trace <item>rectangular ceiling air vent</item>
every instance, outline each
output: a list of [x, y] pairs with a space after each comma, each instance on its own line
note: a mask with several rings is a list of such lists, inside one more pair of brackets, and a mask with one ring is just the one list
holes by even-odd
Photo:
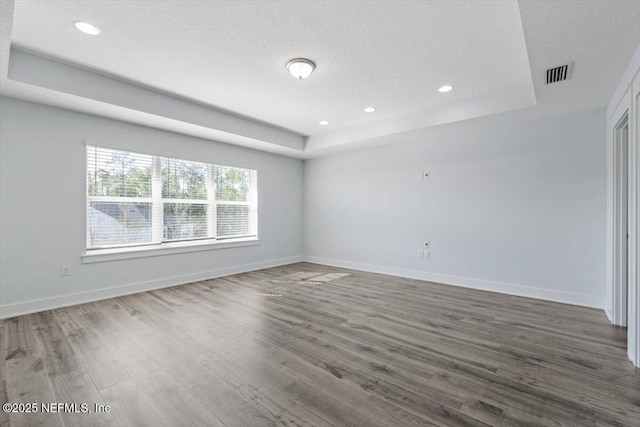
[[570, 77], [571, 63], [552, 68], [546, 70], [546, 84], [550, 84], [566, 80]]

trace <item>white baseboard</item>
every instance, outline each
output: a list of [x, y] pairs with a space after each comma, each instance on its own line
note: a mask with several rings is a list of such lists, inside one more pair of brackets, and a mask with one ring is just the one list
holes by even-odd
[[513, 284], [434, 273], [341, 260], [310, 256], [296, 256], [267, 261], [224, 268], [117, 286], [91, 291], [6, 305], [0, 305], [0, 319], [8, 318], [26, 314], [95, 301], [189, 283], [304, 261], [313, 263], [402, 277], [507, 294], [601, 309], [605, 310], [610, 318], [610, 305], [595, 296], [517, 285]]
[[205, 280], [267, 268], [290, 264], [303, 261], [303, 256], [290, 257], [272, 260], [188, 274], [112, 287], [92, 291], [70, 294], [61, 296], [6, 305], [0, 305], [0, 319], [8, 318], [62, 307], [90, 302], [132, 294], [173, 286]]
[[348, 261], [311, 256], [303, 256], [306, 262], [383, 274], [433, 282], [450, 285], [513, 295], [593, 308], [604, 309], [606, 304], [603, 299], [589, 295], [519, 285], [492, 281], [413, 270]]
[[605, 301], [605, 305], [604, 310], [610, 323], [613, 324], [614, 324], [613, 319], [612, 304], [607, 298]]

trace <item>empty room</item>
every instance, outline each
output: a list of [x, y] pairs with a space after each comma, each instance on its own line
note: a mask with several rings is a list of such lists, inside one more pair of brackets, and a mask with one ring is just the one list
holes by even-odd
[[640, 0], [203, 1], [119, 0], [0, 0], [0, 427], [37, 426], [93, 427], [282, 426], [389, 427], [420, 426], [640, 426]]

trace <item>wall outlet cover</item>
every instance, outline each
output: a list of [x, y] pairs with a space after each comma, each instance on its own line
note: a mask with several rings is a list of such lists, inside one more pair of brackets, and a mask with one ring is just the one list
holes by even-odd
[[71, 274], [71, 267], [68, 265], [62, 265], [61, 268], [61, 276], [70, 276]]

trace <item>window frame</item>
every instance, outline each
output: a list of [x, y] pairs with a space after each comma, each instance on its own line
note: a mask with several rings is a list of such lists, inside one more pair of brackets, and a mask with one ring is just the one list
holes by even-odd
[[[200, 251], [258, 245], [260, 241], [258, 234], [258, 170], [247, 167], [210, 162], [173, 153], [150, 151], [86, 140], [84, 145], [85, 159], [84, 168], [85, 190], [85, 250], [81, 257], [83, 263], [87, 263]], [[136, 154], [152, 156], [151, 187], [150, 197], [100, 196], [89, 195], [88, 164], [88, 147], [126, 152]], [[149, 203], [151, 207], [151, 227], [152, 237], [151, 242], [89, 249], [90, 241], [88, 223], [90, 201], [109, 201], [117, 203]], [[173, 159], [200, 163], [208, 166], [206, 179], [207, 199], [164, 199], [162, 193], [162, 159]], [[207, 205], [207, 237], [182, 240], [164, 240], [164, 203], [189, 203]], [[250, 188], [246, 201], [216, 200], [215, 167], [227, 167], [248, 170], [250, 174]], [[218, 205], [234, 205], [249, 206], [249, 235], [227, 236], [218, 237], [217, 232], [217, 213]]]

